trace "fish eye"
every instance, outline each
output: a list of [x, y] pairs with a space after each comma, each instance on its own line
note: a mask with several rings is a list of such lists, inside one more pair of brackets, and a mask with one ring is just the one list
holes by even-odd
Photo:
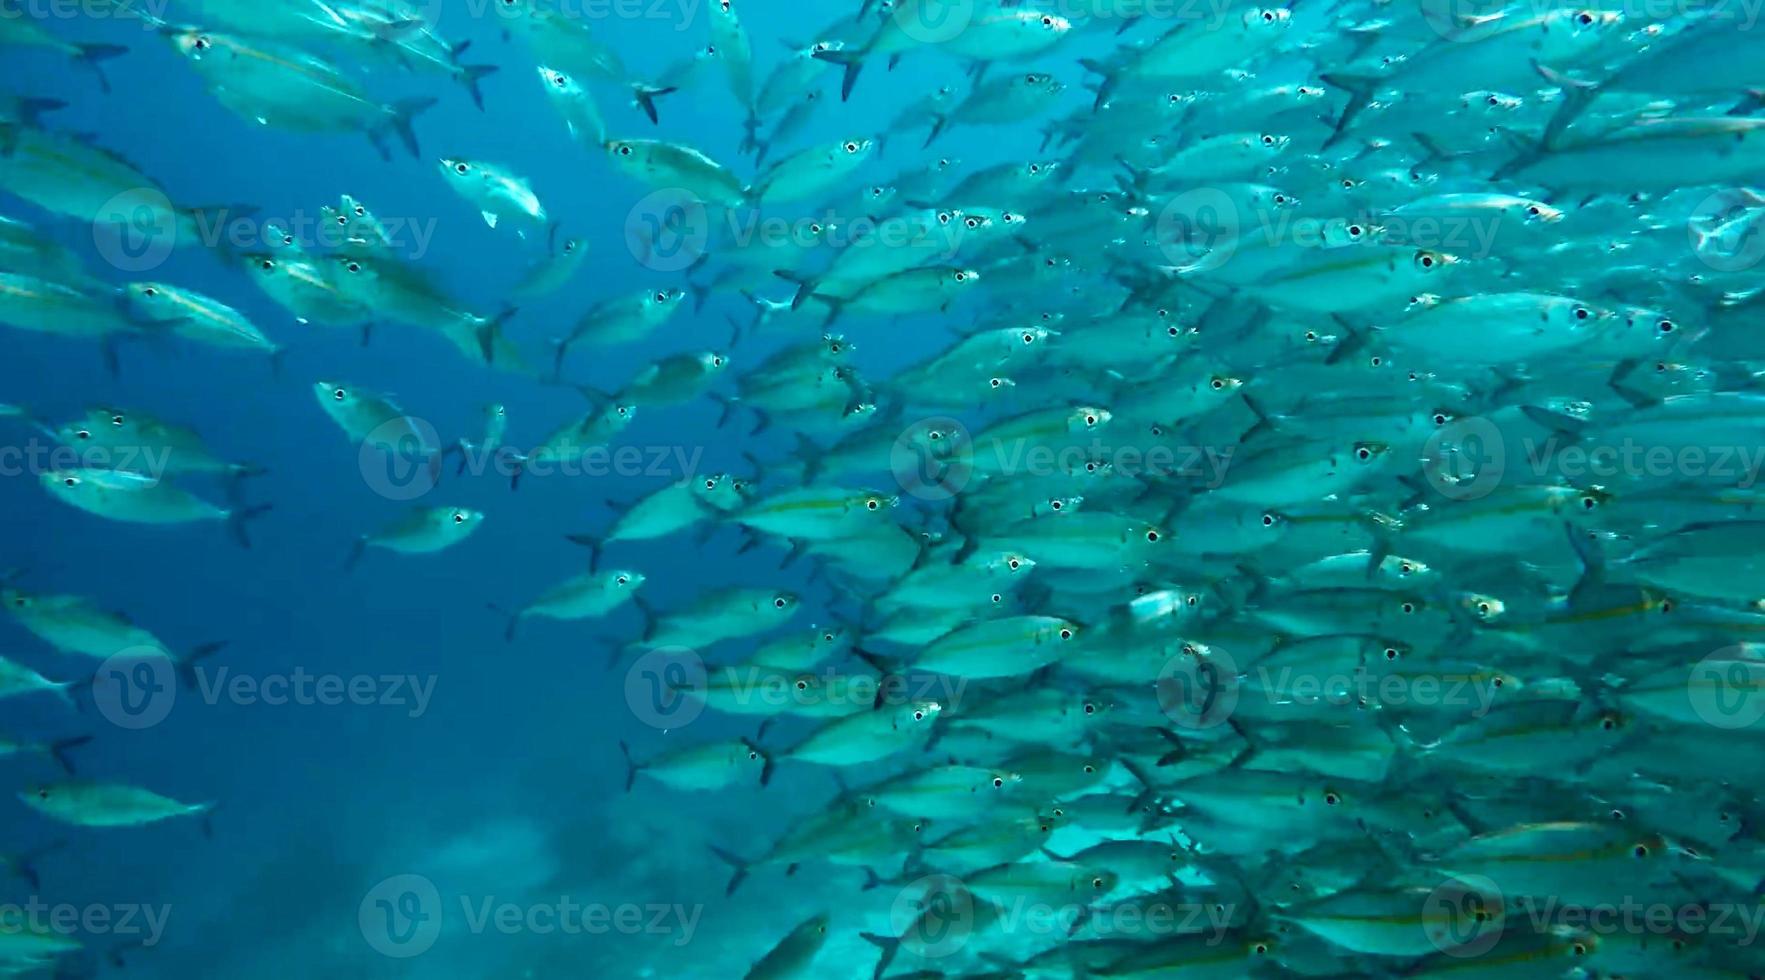
[[1398, 649], [1394, 647], [1388, 647], [1382, 652], [1388, 661], [1394, 661], [1400, 658], [1400, 653]]
[[1676, 324], [1669, 319], [1660, 319], [1657, 324], [1657, 329], [1662, 333], [1670, 333], [1676, 329]]
[[1002, 594], [995, 592], [990, 597], [990, 601], [995, 604], [1001, 603], [1003, 600]]
[[1059, 632], [1060, 638], [1064, 640], [1072, 638], [1073, 634], [1072, 629], [1063, 627]]
[[618, 575], [615, 579], [616, 585], [622, 586], [627, 584], [629, 580], [627, 575]]
[[705, 482], [705, 490], [713, 490], [716, 486], [716, 481], [712, 479], [707, 479]]
[[798, 691], [806, 691], [809, 685], [807, 681], [803, 679], [797, 679], [795, 686]]
[[1032, 174], [1038, 174], [1041, 169], [1040, 165], [1032, 163], [1028, 167], [1028, 173]]
[[1181, 332], [1179, 328], [1173, 325], [1167, 329], [1167, 334], [1173, 338], [1180, 336]]
[[1087, 414], [1084, 419], [1085, 423], [1089, 426], [1097, 424], [1097, 417], [1093, 414]]
[[1273, 23], [1276, 19], [1276, 14], [1270, 10], [1265, 10], [1261, 12], [1261, 17], [1264, 23]]
[[1541, 209], [1536, 205], [1531, 205], [1526, 209], [1528, 215], [1531, 216], [1536, 217], [1541, 215]]
[[1105, 882], [1103, 878], [1099, 876], [1100, 877], [1095, 877], [1091, 880], [1091, 884], [1094, 889], [1101, 890], [1104, 886]]
[[206, 36], [197, 36], [193, 42], [193, 47], [200, 51], [208, 50], [212, 46], [212, 42], [210, 38]]
[[1660, 604], [1660, 611], [1663, 613], [1671, 613], [1675, 607], [1673, 600], [1669, 599], [1663, 599]]
[[1042, 26], [1051, 27], [1055, 24], [1053, 17], [1045, 15], [1041, 19]]
[[1639, 844], [1634, 847], [1633, 852], [1634, 856], [1638, 858], [1645, 858], [1649, 856], [1651, 852], [1649, 847], [1643, 844]]
[[1185, 601], [1186, 605], [1191, 606], [1195, 606], [1197, 603], [1197, 597], [1191, 593], [1190, 595], [1186, 596]]
[[346, 269], [351, 273], [359, 273], [362, 271], [362, 267], [359, 262], [351, 261], [346, 264]]
[[1581, 503], [1584, 510], [1590, 511], [1598, 508], [1598, 499], [1591, 495], [1586, 495], [1581, 498]]
[[1477, 603], [1476, 608], [1479, 615], [1486, 616], [1490, 615], [1491, 609], [1490, 604], [1484, 600]]
[[1363, 446], [1356, 449], [1356, 457], [1363, 462], [1369, 460], [1372, 456], [1371, 450]]
[[1262, 523], [1264, 527], [1272, 527], [1276, 522], [1276, 518], [1271, 514], [1264, 514], [1262, 517]]
[[867, 510], [874, 511], [878, 510], [880, 506], [879, 501], [874, 498], [866, 499], [865, 505]]
[[993, 378], [989, 380], [989, 387], [996, 389], [1002, 387], [1002, 380], [998, 378]]
[[1357, 224], [1348, 226], [1347, 231], [1348, 235], [1352, 238], [1360, 238], [1364, 233], [1363, 227]]
[[1407, 576], [1414, 571], [1414, 567], [1408, 560], [1400, 563], [1399, 568], [1400, 574]]
[[968, 277], [966, 272], [959, 271], [954, 274], [954, 280], [957, 282], [962, 282], [966, 281]]
[[1425, 270], [1435, 268], [1439, 263], [1438, 258], [1431, 253], [1424, 251], [1416, 253], [1415, 260], [1416, 264], [1421, 268]]
[[1341, 801], [1340, 796], [1334, 792], [1327, 792], [1323, 798], [1325, 803], [1330, 806], [1337, 806]]
[[342, 401], [347, 397], [347, 393], [345, 389], [341, 388], [337, 388], [332, 391], [332, 396], [335, 400]]
[[456, 164], [454, 169], [461, 175], [465, 175], [469, 174], [471, 167], [466, 163], [462, 162]]
[[1348, 178], [1344, 178], [1341, 182], [1341, 187], [1345, 190], [1352, 190], [1355, 186], [1355, 180]]
[[1592, 315], [1591, 311], [1584, 307], [1577, 307], [1573, 312], [1575, 319], [1579, 321], [1584, 321], [1590, 319]]
[[150, 286], [142, 288], [142, 295], [147, 298], [155, 298], [158, 294], [157, 288]]
[[965, 218], [964, 223], [965, 227], [972, 230], [980, 226], [981, 222], [976, 218], [972, 216]]
[[77, 477], [69, 476], [63, 479], [63, 484], [71, 488], [79, 485], [80, 481]]
[[748, 757], [751, 761], [759, 759], [759, 754], [753, 750], [749, 750]]
[[1268, 944], [1259, 942], [1252, 947], [1252, 951], [1257, 955], [1264, 955], [1268, 953], [1269, 949]]
[[1448, 417], [1443, 413], [1436, 412], [1432, 417], [1433, 422], [1438, 426], [1442, 426], [1448, 421]]
[[628, 157], [632, 155], [633, 149], [628, 145], [621, 145], [617, 147], [616, 151], [618, 155]]
[[1092, 703], [1086, 702], [1083, 706], [1083, 712], [1087, 715], [1091, 715], [1095, 713], [1096, 709]]
[[75, 434], [78, 439], [83, 440], [89, 439], [91, 436], [91, 432], [85, 428], [80, 430], [77, 430]]
[[40, 799], [48, 799], [50, 795], [50, 791], [46, 788], [41, 788], [36, 792]]
[[1402, 612], [1406, 614], [1412, 614], [1415, 612], [1416, 608], [1414, 603], [1406, 601], [1400, 607]]
[[1315, 342], [1319, 339], [1316, 331], [1307, 330], [1303, 338], [1308, 342]]
[[1225, 382], [1222, 378], [1216, 377], [1210, 380], [1210, 387], [1216, 391], [1221, 390], [1225, 388]]
[[1060, 500], [1056, 499], [1049, 502], [1050, 509], [1054, 511], [1060, 511], [1064, 506], [1064, 502]]
[[926, 713], [921, 709], [916, 709], [913, 713], [913, 719], [916, 721], [920, 721], [924, 719]]
[[992, 778], [992, 785], [996, 788], [1002, 788], [1004, 781], [1002, 777], [996, 776]]
[[1383, 363], [1383, 358], [1379, 355], [1374, 355], [1369, 358], [1369, 365], [1373, 367], [1380, 367]]
[[622, 417], [629, 415], [629, 410], [626, 406], [621, 406], [616, 409], [616, 414]]
[[273, 271], [276, 267], [275, 263], [269, 259], [261, 259], [258, 266], [264, 271]]
[[1160, 540], [1160, 536], [1157, 530], [1149, 530], [1145, 532], [1145, 539], [1150, 543], [1155, 543]]
[[1505, 687], [1505, 679], [1499, 676], [1495, 676], [1491, 681], [1492, 686], [1499, 689]]
[[848, 154], [857, 152], [859, 145], [855, 142], [849, 141], [842, 145], [844, 149]]
[[1576, 21], [1582, 26], [1590, 26], [1596, 21], [1594, 16], [1591, 12], [1583, 11], [1576, 16]]
[[779, 597], [775, 597], [774, 602], [775, 608], [784, 609], [788, 604], [787, 600], [781, 596]]
[[712, 365], [715, 367], [719, 367], [723, 366], [724, 360], [721, 356], [714, 356], [712, 359]]
[[949, 212], [941, 212], [937, 215], [937, 219], [940, 224], [948, 224], [952, 217]]
[[465, 515], [459, 512], [452, 513], [452, 520], [456, 525], [465, 523], [466, 519]]

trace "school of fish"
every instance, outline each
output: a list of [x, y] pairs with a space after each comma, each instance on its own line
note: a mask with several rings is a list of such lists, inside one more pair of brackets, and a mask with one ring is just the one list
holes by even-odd
[[[171, 0], [167, 10], [108, 0], [175, 51], [224, 111], [268, 128], [345, 139], [495, 231], [532, 260], [501, 305], [476, 306], [394, 248], [368, 203], [345, 194], [323, 213], [338, 233], [317, 249], [290, 235], [244, 253], [204, 241], [212, 206], [175, 202], [104, 139], [57, 128], [55, 99], [0, 93], [0, 324], [91, 346], [115, 372], [138, 345], [212, 344], [279, 362], [310, 324], [551, 386], [686, 317], [729, 318], [730, 345], [651, 358], [569, 418], [526, 421], [488, 405], [482, 432], [440, 440], [390, 396], [345, 376], [275, 384], [273, 397], [325, 413], [352, 448], [419, 449], [442, 485], [486, 453], [508, 461], [515, 507], [524, 475], [616, 446], [636, 416], [668, 405], [715, 404], [716, 427], [672, 438], [746, 446], [751, 472], [681, 474], [556, 547], [581, 546], [585, 570], [537, 595], [497, 598], [511, 643], [536, 618], [586, 624], [621, 677], [662, 678], [658, 705], [691, 714], [653, 744], [622, 745], [628, 792], [649, 781], [682, 798], [760, 784], [777, 826], [764, 840], [707, 834], [730, 895], [789, 894], [812, 879], [849, 898], [780, 935], [753, 936], [748, 980], [849, 976], [1080, 978], [1758, 976], [1765, 856], [1765, 578], [1758, 467], [1765, 462], [1765, 345], [1753, 339], [1765, 285], [1765, 33], [1737, 4], [1457, 3], [1446, 0], [1300, 0], [1287, 6], [1098, 0], [868, 0], [818, 5], [790, 38], [751, 37], [740, 17], [762, 0], [711, 0], [662, 72], [642, 73], [563, 3], [495, 0], [506, 47], [456, 45], [409, 0]], [[222, 526], [242, 543], [277, 514], [251, 492], [260, 464], [215, 455], [192, 426], [133, 406], [98, 405], [72, 419], [1, 405], [0, 423], [142, 463], [44, 471], [43, 491], [91, 520]], [[423, 113], [446, 99], [541, 105], [603, 175], [611, 213], [635, 206], [631, 255], [675, 284], [597, 293], [578, 274], [628, 261], [590, 251], [514, 161], [442, 156]], [[97, 274], [50, 231], [70, 222], [105, 230], [122, 210], [181, 248], [204, 248], [280, 313], [266, 318], [175, 283]], [[144, 647], [183, 674], [221, 645], [176, 650], [122, 613], [8, 580], [0, 603], [50, 650], [94, 662]], [[6, 749], [56, 760], [68, 776], [18, 790], [23, 803], [72, 827], [138, 826], [211, 811], [126, 782], [72, 776], [79, 737]], [[740, 583], [655, 605], [622, 542], [737, 538]], [[497, 523], [495, 513], [428, 503], [355, 542], [347, 563], [436, 554]], [[109, 90], [123, 53], [7, 10], [0, 1], [0, 48], [48, 48]], [[51, 967], [79, 945], [57, 934], [0, 929], [0, 965], [18, 974]], [[1002, 126], [1041, 133], [1033, 159], [954, 159], [940, 143]], [[97, 697], [66, 666], [48, 676], [0, 659], [0, 696]], [[741, 158], [716, 160], [669, 120], [681, 104], [706, 107], [741, 139]], [[524, 300], [575, 295], [580, 316], [561, 330], [523, 320]], [[436, 78], [431, 96], [385, 101], [375, 90], [389, 71]], [[855, 350], [905, 348], [912, 364], [886, 376], [858, 369]], [[904, 95], [891, 118], [841, 108], [874, 87]], [[809, 569], [831, 600], [767, 583], [783, 565]], [[829, 962], [834, 938], [858, 938], [874, 960]], [[750, 734], [707, 739], [699, 713]], [[897, 332], [906, 316], [942, 329]]]

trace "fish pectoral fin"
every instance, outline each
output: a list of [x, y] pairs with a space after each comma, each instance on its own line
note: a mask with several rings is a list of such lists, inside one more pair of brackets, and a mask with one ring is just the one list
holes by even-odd
[[489, 211], [481, 211], [481, 216], [490, 228], [497, 228], [499, 218], [497, 214]]

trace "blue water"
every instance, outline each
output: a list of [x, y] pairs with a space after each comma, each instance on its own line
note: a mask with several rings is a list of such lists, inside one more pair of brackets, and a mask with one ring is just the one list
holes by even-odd
[[[626, 796], [618, 739], [643, 756], [671, 743], [630, 716], [620, 673], [607, 671], [600, 641], [626, 641], [640, 629], [629, 608], [602, 624], [528, 623], [512, 645], [486, 603], [519, 604], [581, 567], [584, 555], [561, 536], [604, 528], [615, 516], [604, 499], [631, 500], [665, 478], [529, 480], [516, 495], [496, 477], [450, 479], [424, 500], [487, 511], [484, 530], [450, 552], [412, 559], [376, 551], [352, 574], [342, 570], [351, 541], [403, 513], [365, 485], [354, 448], [314, 402], [313, 380], [343, 380], [391, 393], [448, 438], [477, 434], [479, 404], [506, 402], [512, 443], [536, 440], [584, 405], [577, 393], [471, 364], [434, 335], [387, 325], [363, 348], [354, 332], [300, 324], [212, 254], [194, 248], [173, 253], [150, 277], [208, 293], [244, 312], [289, 351], [277, 375], [263, 358], [188, 344], [126, 347], [114, 378], [90, 344], [13, 330], [6, 333], [0, 399], [61, 420], [92, 404], [131, 406], [195, 426], [220, 455], [266, 466], [245, 495], [275, 505], [243, 551], [216, 525], [157, 527], [107, 521], [52, 501], [30, 473], [0, 480], [6, 539], [0, 557], [33, 592], [86, 595], [131, 616], [175, 648], [227, 640], [204, 675], [375, 677], [411, 675], [434, 687], [425, 711], [402, 705], [261, 704], [184, 689], [164, 721], [135, 732], [36, 698], [10, 701], [8, 727], [19, 738], [96, 734], [76, 758], [81, 775], [132, 782], [184, 801], [218, 800], [209, 840], [193, 820], [116, 831], [58, 827], [8, 800], [0, 804], [9, 850], [65, 839], [69, 846], [40, 860], [42, 901], [79, 907], [169, 906], [163, 936], [98, 934], [82, 940], [94, 951], [149, 938], [152, 947], [123, 952], [130, 977], [401, 977], [730, 976], [814, 907], [851, 891], [832, 874], [758, 877], [736, 903], [721, 898], [725, 873], [703, 846], [708, 837], [758, 850], [782, 809], [807, 809], [832, 788], [808, 774], [766, 794], [744, 788], [686, 803], [649, 784]], [[679, 280], [636, 263], [624, 241], [627, 210], [648, 190], [615, 174], [604, 158], [573, 143], [544, 98], [525, 47], [447, 3], [439, 29], [503, 70], [484, 82], [485, 112], [443, 78], [378, 70], [371, 88], [384, 99], [435, 93], [442, 101], [416, 123], [425, 158], [382, 161], [360, 137], [293, 134], [254, 125], [223, 109], [166, 43], [132, 23], [79, 19], [49, 24], [66, 37], [128, 45], [130, 53], [105, 65], [113, 93], [56, 55], [8, 48], [0, 57], [3, 88], [68, 101], [52, 122], [124, 153], [180, 203], [249, 205], [268, 218], [308, 217], [347, 192], [387, 219], [434, 221], [434, 243], [421, 261], [467, 301], [493, 311], [531, 257], [446, 189], [433, 164], [444, 153], [497, 161], [529, 177], [554, 217], [588, 241], [593, 258], [570, 287], [521, 309], [508, 333], [537, 360], [595, 299]], [[455, 895], [504, 901], [705, 904], [690, 945], [651, 937], [470, 934]], [[611, 559], [648, 572], [648, 598], [663, 609], [708, 585], [740, 584], [760, 575], [821, 601], [827, 595], [768, 551], [737, 557], [735, 536], [721, 531], [700, 548], [678, 540], [614, 547]], [[378, 954], [357, 921], [362, 899], [380, 880], [405, 873], [429, 877], [444, 896], [447, 925], [434, 949], [411, 959]], [[611, 134], [688, 139], [718, 159], [736, 159], [740, 112], [717, 75], [665, 103], [659, 128], [600, 90]], [[717, 295], [702, 313], [677, 317], [652, 345], [574, 356], [573, 379], [612, 389], [656, 354], [726, 345], [729, 315], [749, 317], [741, 299]], [[744, 443], [714, 430], [718, 406], [703, 402], [646, 413], [620, 441], [703, 454], [702, 470], [745, 470], [737, 449], [777, 454], [782, 436]], [[605, 31], [634, 69], [654, 71], [705, 40], [701, 11], [687, 22], [607, 20]], [[861, 85], [847, 111], [875, 121], [955, 67], [927, 59], [888, 84]], [[90, 229], [0, 194], [0, 207], [80, 252], [95, 275], [120, 284], [131, 278], [103, 266]], [[763, 72], [804, 17], [795, 4], [764, 4], [743, 11]], [[906, 320], [861, 349], [859, 366], [882, 373], [941, 338]], [[56, 654], [10, 621], [0, 621], [0, 652], [62, 679], [91, 666]], [[949, 136], [949, 152], [978, 158], [1033, 147], [1035, 135]], [[12, 782], [55, 775], [49, 762], [12, 760]], [[760, 338], [736, 352], [755, 364], [779, 338]], [[854, 941], [852, 970], [868, 973], [871, 952]], [[14, 879], [2, 900], [24, 902], [33, 890]], [[709, 715], [692, 734], [726, 734]]]

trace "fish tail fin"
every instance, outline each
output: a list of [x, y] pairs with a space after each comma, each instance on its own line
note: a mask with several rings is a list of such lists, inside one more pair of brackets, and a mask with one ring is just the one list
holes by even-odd
[[353, 571], [364, 557], [369, 540], [368, 536], [364, 535], [357, 537], [353, 542], [344, 564], [344, 571]]
[[761, 121], [757, 114], [750, 110], [743, 122], [743, 136], [737, 151], [744, 154], [761, 150], [762, 145], [758, 138]]
[[856, 81], [862, 69], [866, 52], [865, 50], [846, 51], [842, 50], [828, 50], [814, 53], [815, 58], [841, 65], [844, 69], [841, 85], [841, 102], [848, 101]]
[[1590, 591], [1599, 587], [1605, 581], [1606, 569], [1604, 557], [1592, 535], [1566, 522], [1564, 526], [1569, 543], [1582, 573], [1567, 597], [1568, 605], [1572, 608], [1582, 605]]
[[262, 517], [273, 509], [273, 504], [266, 503], [242, 508], [234, 508], [228, 512], [226, 522], [229, 530], [235, 540], [241, 547], [249, 550], [252, 546], [248, 533], [248, 526], [250, 522]]
[[475, 331], [480, 349], [486, 364], [494, 364], [496, 346], [501, 337], [502, 328], [518, 311], [517, 307], [510, 305], [504, 307], [498, 314], [486, 323], [477, 327]]
[[76, 61], [93, 71], [99, 82], [101, 91], [108, 94], [111, 90], [111, 85], [103, 70], [102, 63], [125, 54], [130, 50], [126, 46], [97, 43], [84, 43], [75, 45], [79, 52], [75, 57]]
[[1490, 178], [1495, 180], [1505, 179], [1543, 158], [1549, 151], [1544, 140], [1530, 137], [1506, 127], [1495, 127], [1496, 133], [1512, 146], [1516, 152], [1516, 156], [1498, 169]]
[[483, 79], [499, 71], [499, 66], [487, 64], [461, 65], [460, 82], [466, 87], [475, 106], [482, 112], [485, 108], [481, 84]]
[[[743, 738], [741, 742], [762, 759], [762, 769], [759, 782], [762, 787], [768, 786], [774, 774], [776, 763], [774, 755], [760, 744], [757, 738], [753, 739]], [[761, 730], [763, 735], [764, 725]]]
[[48, 98], [25, 98], [20, 101], [18, 108], [18, 114], [22, 122], [30, 126], [40, 126], [42, 114], [64, 108], [69, 104], [63, 100]]
[[36, 866], [37, 859], [64, 848], [67, 842], [63, 840], [55, 840], [24, 852], [11, 859], [8, 866], [10, 871], [30, 884], [33, 889], [40, 889], [41, 885], [40, 876]]
[[716, 845], [708, 845], [715, 856], [733, 869], [733, 874], [726, 888], [726, 896], [732, 896], [751, 871], [752, 863], [741, 857]]
[[588, 563], [588, 569], [591, 573], [596, 570], [601, 543], [599, 539], [587, 534], [568, 534], [565, 539], [587, 549], [589, 554]]
[[413, 157], [421, 157], [421, 152], [413, 124], [415, 117], [436, 105], [439, 100], [433, 97], [416, 97], [397, 101], [392, 104], [390, 117], [382, 129], [395, 132]]
[[1094, 111], [1102, 108], [1112, 95], [1117, 83], [1117, 75], [1113, 69], [1101, 62], [1094, 59], [1084, 58], [1079, 61], [1080, 65], [1094, 74], [1100, 76], [1101, 80], [1097, 88], [1093, 106]]
[[795, 432], [796, 447], [793, 451], [793, 457], [803, 466], [801, 481], [804, 485], [813, 483], [820, 474], [824, 452], [817, 444], [800, 431]]
[[504, 634], [505, 642], [512, 642], [515, 637], [521, 614], [504, 609], [493, 603], [487, 603], [487, 608], [506, 619]]
[[1375, 76], [1332, 72], [1321, 74], [1319, 79], [1330, 85], [1347, 91], [1350, 97], [1337, 118], [1334, 131], [1324, 144], [1326, 149], [1338, 143], [1347, 136], [1348, 130], [1353, 122], [1372, 100], [1381, 81]]
[[1540, 406], [1524, 405], [1520, 410], [1529, 420], [1551, 432], [1571, 442], [1579, 442], [1585, 433], [1587, 426], [1586, 420]]
[[625, 792], [629, 793], [633, 790], [638, 773], [644, 767], [635, 762], [630, 752], [628, 742], [620, 740], [619, 745], [627, 770], [625, 782]]
[[1601, 93], [1602, 89], [1598, 84], [1576, 79], [1556, 71], [1534, 59], [1531, 64], [1535, 72], [1550, 84], [1559, 88], [1562, 94], [1562, 104], [1547, 123], [1540, 139], [1541, 144], [1548, 147], [1565, 130], [1591, 106]]
[[672, 86], [664, 87], [657, 87], [639, 83], [633, 85], [633, 95], [635, 103], [654, 124], [659, 124], [659, 115], [656, 105], [656, 100], [665, 95], [671, 94], [677, 91], [677, 87]]
[[933, 114], [933, 124], [922, 145], [922, 149], [928, 148], [931, 144], [947, 127], [951, 118], [945, 114]]
[[737, 406], [736, 399], [712, 391], [709, 397], [720, 406], [720, 413], [715, 427], [720, 429], [724, 427]]
[[867, 932], [860, 932], [861, 938], [879, 948], [881, 952], [878, 963], [873, 971], [873, 980], [880, 980], [884, 975], [900, 949], [901, 941], [899, 937], [886, 937]]
[[92, 741], [93, 735], [83, 735], [52, 741], [49, 746], [49, 752], [65, 773], [71, 776], [75, 774], [75, 768], [68, 753]]
[[195, 666], [200, 661], [212, 656], [227, 646], [228, 641], [212, 641], [198, 646], [176, 661], [175, 665], [180, 683], [191, 688], [197, 687], [198, 683]]
[[800, 275], [791, 270], [778, 269], [773, 271], [774, 276], [797, 285], [797, 290], [790, 303], [790, 307], [793, 311], [799, 309], [807, 299], [815, 293], [816, 283], [812, 278]]

